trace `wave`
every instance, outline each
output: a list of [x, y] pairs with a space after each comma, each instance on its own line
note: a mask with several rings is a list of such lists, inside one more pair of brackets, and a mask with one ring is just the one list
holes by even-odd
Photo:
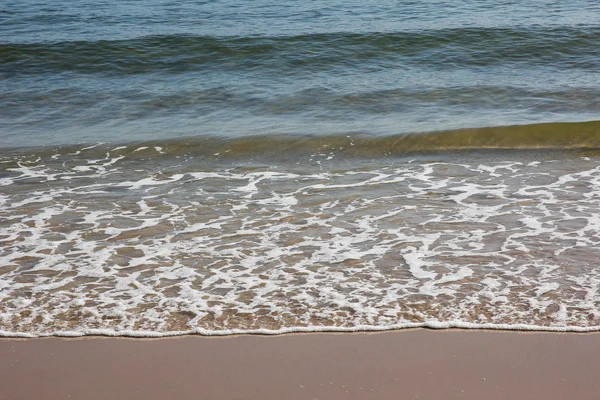
[[[133, 120], [141, 117], [171, 115], [176, 112], [207, 113], [229, 110], [243, 110], [258, 115], [281, 115], [302, 112], [328, 120], [334, 115], [344, 115], [348, 117], [367, 114], [382, 115], [413, 110], [419, 107], [463, 107], [469, 105], [480, 108], [490, 109], [523, 107], [538, 113], [550, 112], [595, 113], [598, 109], [600, 94], [597, 89], [583, 86], [572, 86], [567, 89], [547, 88], [527, 88], [482, 85], [471, 87], [439, 87], [426, 90], [399, 88], [367, 90], [342, 93], [322, 86], [318, 86], [273, 96], [259, 96], [222, 87], [200, 90], [185, 89], [172, 93], [149, 94], [125, 90], [121, 92], [109, 91], [97, 91], [79, 88], [62, 88], [41, 92], [34, 90], [9, 91], [0, 95], [0, 102], [3, 106], [0, 115], [13, 119], [30, 115], [33, 110], [60, 110], [66, 124], [71, 126], [73, 117], [84, 118], [93, 110], [104, 106], [119, 112], [120, 118]], [[58, 122], [56, 113], [48, 111], [45, 120], [51, 122]], [[43, 118], [39, 113], [35, 113], [37, 119]]]
[[366, 136], [359, 133], [321, 136], [291, 135], [266, 135], [228, 138], [207, 136], [189, 137], [167, 140], [137, 142], [120, 144], [99, 144], [85, 148], [85, 152], [81, 152], [83, 145], [73, 145], [54, 147], [38, 147], [4, 148], [4, 154], [34, 153], [42, 157], [50, 157], [59, 152], [90, 158], [101, 157], [115, 149], [129, 159], [146, 158], [147, 154], [138, 150], [142, 148], [159, 148], [156, 157], [172, 158], [185, 155], [206, 156], [212, 157], [218, 155], [220, 160], [253, 157], [267, 159], [296, 157], [334, 151], [337, 157], [363, 158], [408, 155], [418, 153], [489, 150], [528, 150], [549, 149], [595, 150], [600, 149], [600, 120], [586, 122], [564, 122], [462, 129], [437, 132], [404, 134], [388, 136]]
[[308, 34], [293, 36], [218, 37], [186, 35], [163, 35], [124, 40], [103, 41], [71, 41], [52, 43], [19, 44], [9, 43], [0, 44], [0, 73], [12, 75], [67, 72], [112, 74], [175, 73], [194, 71], [205, 68], [222, 68], [238, 70], [264, 69], [297, 74], [300, 70], [317, 71], [342, 66], [396, 67], [443, 68], [466, 66], [485, 67], [496, 65], [515, 64], [591, 69], [600, 67], [600, 27], [577, 27], [476, 28], [447, 29], [431, 31], [362, 34], [358, 33]]

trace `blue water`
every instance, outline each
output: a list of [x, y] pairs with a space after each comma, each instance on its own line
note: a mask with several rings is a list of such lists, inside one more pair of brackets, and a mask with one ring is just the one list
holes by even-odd
[[235, 137], [253, 135], [307, 135], [354, 134], [383, 136], [464, 128], [534, 123], [597, 120], [600, 112], [600, 6], [596, 1], [479, 1], [314, 1], [292, 2], [262, 1], [245, 2], [225, 1], [188, 2], [82, 1], [4, 1], [0, 10], [0, 147], [172, 139], [180, 137]]

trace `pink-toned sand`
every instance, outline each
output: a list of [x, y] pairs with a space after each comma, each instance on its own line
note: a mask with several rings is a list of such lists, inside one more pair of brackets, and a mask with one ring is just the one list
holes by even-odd
[[153, 340], [116, 338], [50, 339], [0, 339], [0, 400], [106, 399], [208, 399], [212, 400], [247, 399], [438, 399], [442, 400], [463, 399], [492, 400], [498, 399], [565, 400], [600, 399], [600, 334], [560, 334], [449, 330], [437, 331], [421, 329], [370, 334], [306, 334], [271, 337], [249, 336], [214, 338], [193, 336]]

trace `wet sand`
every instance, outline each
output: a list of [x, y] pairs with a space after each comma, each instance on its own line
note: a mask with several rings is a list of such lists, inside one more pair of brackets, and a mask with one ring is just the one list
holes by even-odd
[[223, 338], [194, 336], [159, 339], [90, 338], [0, 339], [0, 400], [36, 399], [220, 399], [309, 399], [488, 399], [578, 399], [600, 399], [600, 334], [564, 334], [450, 330], [440, 331], [418, 329], [370, 334], [305, 334], [270, 337], [256, 336], [240, 336]]

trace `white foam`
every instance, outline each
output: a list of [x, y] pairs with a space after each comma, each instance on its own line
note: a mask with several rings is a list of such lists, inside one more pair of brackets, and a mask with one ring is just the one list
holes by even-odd
[[536, 291], [536, 295], [539, 297], [544, 294], [550, 291], [555, 290], [559, 288], [559, 284], [555, 282], [548, 282], [550, 283], [545, 283], [538, 287]]
[[323, 326], [305, 327], [287, 327], [275, 330], [265, 329], [235, 329], [213, 330], [199, 328], [187, 330], [162, 332], [152, 331], [132, 330], [91, 329], [72, 331], [40, 332], [13, 332], [0, 330], [0, 337], [21, 338], [52, 337], [71, 337], [94, 336], [122, 337], [155, 338], [170, 337], [188, 335], [215, 336], [250, 335], [277, 335], [297, 333], [338, 333], [377, 332], [419, 328], [436, 329], [465, 329], [519, 331], [546, 332], [567, 332], [588, 333], [600, 331], [600, 326], [585, 327], [571, 326], [545, 326], [522, 324], [482, 324], [459, 321], [428, 321], [421, 323], [410, 323], [380, 326], [376, 325], [360, 325], [349, 327]]
[[596, 331], [600, 323], [600, 271], [596, 268], [600, 233], [600, 170], [595, 161], [575, 159], [560, 165], [549, 159], [520, 163], [496, 162], [476, 163], [420, 162], [330, 168], [330, 153], [322, 153], [320, 166], [297, 168], [212, 168], [181, 160], [182, 165], [149, 171], [151, 164], [135, 164], [124, 155], [95, 159], [54, 157], [21, 161], [7, 172], [0, 201], [0, 265], [7, 267], [0, 277], [0, 328], [5, 336], [95, 335], [159, 337], [186, 334], [220, 335], [245, 333], [270, 334], [297, 332], [382, 330], [418, 327], [568, 331]]

